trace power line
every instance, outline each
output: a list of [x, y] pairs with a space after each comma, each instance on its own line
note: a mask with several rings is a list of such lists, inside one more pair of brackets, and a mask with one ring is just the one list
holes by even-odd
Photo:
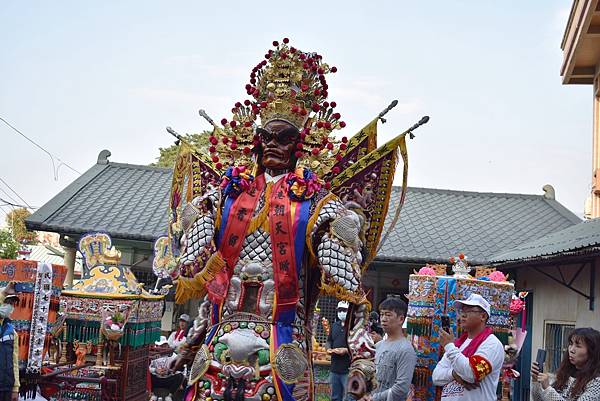
[[4, 206], [9, 206], [23, 208], [28, 208], [33, 210], [38, 208], [35, 207], [33, 207], [17, 204], [13, 203], [2, 198], [0, 198], [0, 202], [4, 202]]
[[31, 208], [31, 205], [30, 205], [14, 190], [0, 177], [0, 181], [7, 187], [23, 202], [30, 208]]
[[[72, 167], [68, 164], [57, 157], [52, 155], [49, 151], [27, 136], [3, 118], [1, 116], [0, 119], [3, 122], [14, 131], [23, 137], [31, 143], [47, 154], [51, 159], [52, 164], [53, 168], [53, 172], [55, 181], [59, 180], [58, 179], [58, 170], [62, 164], [81, 176], [81, 172]], [[57, 167], [55, 163], [55, 158], [59, 163]]]
[[0, 187], [0, 191], [6, 195], [11, 202], [19, 202], [1, 186]]

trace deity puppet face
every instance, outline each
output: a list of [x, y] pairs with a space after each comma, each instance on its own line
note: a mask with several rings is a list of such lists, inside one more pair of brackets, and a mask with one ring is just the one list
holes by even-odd
[[261, 144], [260, 145], [262, 165], [265, 169], [274, 170], [283, 170], [290, 171], [294, 169], [296, 161], [295, 153], [297, 144], [300, 140], [300, 133], [298, 129], [288, 122], [281, 120], [274, 120], [269, 122], [262, 128], [257, 129]]

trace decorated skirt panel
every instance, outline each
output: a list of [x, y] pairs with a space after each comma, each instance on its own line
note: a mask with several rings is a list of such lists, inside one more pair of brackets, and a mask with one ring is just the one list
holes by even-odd
[[306, 338], [299, 338], [299, 332], [291, 325], [284, 325], [273, 323], [262, 317], [247, 313], [237, 313], [226, 318], [212, 330], [213, 334], [197, 353], [190, 374], [192, 385], [187, 391], [193, 393], [193, 400], [222, 400], [226, 391], [244, 391], [244, 400], [306, 400], [310, 391], [312, 377], [308, 360], [308, 344]]
[[151, 344], [160, 339], [161, 322], [163, 305], [161, 301], [125, 300], [68, 297], [64, 296], [60, 303], [67, 317], [66, 322], [67, 326], [66, 337], [68, 342], [78, 341], [83, 342], [90, 341], [96, 345], [100, 337], [102, 314], [102, 308], [130, 308], [129, 318], [124, 328], [124, 334], [118, 341], [121, 345], [135, 347]]

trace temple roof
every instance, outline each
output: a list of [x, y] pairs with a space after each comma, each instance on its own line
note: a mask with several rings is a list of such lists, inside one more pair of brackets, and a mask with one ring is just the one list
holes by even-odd
[[[378, 254], [376, 260], [403, 262], [446, 262], [449, 256], [463, 252], [469, 257], [471, 264], [488, 264], [494, 255], [569, 227], [580, 222], [579, 218], [550, 196], [472, 192], [410, 187], [399, 221]], [[152, 241], [166, 233], [168, 200], [171, 182], [171, 169], [109, 162], [103, 153], [97, 163], [28, 218], [26, 222], [28, 229], [55, 232], [76, 236], [93, 231], [105, 231], [114, 239]], [[400, 189], [394, 186], [386, 226], [394, 214]]]
[[550, 258], [554, 256], [584, 251], [597, 250], [600, 245], [600, 217], [596, 219], [585, 221], [562, 230], [520, 245], [514, 248], [495, 255], [491, 258], [493, 263], [512, 262], [523, 262], [543, 258]]
[[[470, 265], [489, 264], [493, 255], [576, 224], [582, 220], [555, 200], [543, 195], [534, 195], [474, 192], [421, 188], [408, 188], [405, 202], [399, 221], [378, 253], [377, 259], [382, 260], [425, 263], [430, 262], [446, 263], [449, 257], [462, 252], [469, 258]], [[390, 223], [397, 208], [394, 199], [398, 199], [400, 188], [395, 187], [385, 225]]]

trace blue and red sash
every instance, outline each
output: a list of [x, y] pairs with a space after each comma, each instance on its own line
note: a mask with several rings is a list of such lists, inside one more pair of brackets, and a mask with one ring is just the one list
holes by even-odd
[[[310, 215], [310, 200], [299, 201], [290, 199], [288, 184], [285, 179], [281, 179], [274, 185], [269, 201], [269, 228], [272, 245], [272, 261], [275, 285], [275, 293], [273, 309], [273, 322], [270, 341], [270, 351], [272, 362], [280, 345], [293, 342], [293, 323], [296, 316], [296, 309], [299, 298], [299, 277], [305, 256], [307, 227]], [[242, 193], [236, 198], [228, 197], [225, 201], [222, 213], [223, 219], [217, 238], [217, 246], [226, 262], [226, 266], [208, 285], [209, 299], [213, 302], [212, 319], [213, 328], [207, 337], [206, 344], [210, 342], [216, 332], [223, 303], [226, 296], [231, 275], [239, 257], [246, 234], [259, 198], [265, 184], [264, 175], [259, 175], [251, 189]], [[294, 401], [293, 392], [294, 384], [287, 384], [273, 371], [273, 377], [278, 399], [286, 401]]]
[[207, 284], [208, 296], [211, 301], [215, 304], [222, 304], [226, 297], [230, 279], [238, 259], [246, 236], [246, 232], [253, 216], [253, 214], [265, 184], [264, 175], [260, 175], [253, 183], [251, 187], [248, 191], [244, 191], [236, 198], [227, 197], [224, 210], [223, 216], [227, 219], [223, 221], [221, 232], [218, 239], [219, 243], [218, 249], [226, 263], [225, 267]]

